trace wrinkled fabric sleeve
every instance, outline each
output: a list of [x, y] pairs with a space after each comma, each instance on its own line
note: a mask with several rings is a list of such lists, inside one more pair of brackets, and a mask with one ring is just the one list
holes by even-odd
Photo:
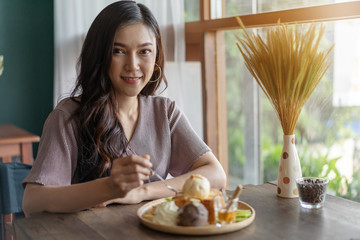
[[72, 177], [76, 168], [77, 152], [77, 144], [75, 136], [75, 125], [73, 121], [69, 121], [70, 114], [59, 109], [55, 109], [50, 114], [45, 122], [39, 146], [38, 153], [31, 170], [28, 176], [23, 180], [23, 187], [28, 183], [34, 183], [44, 185], [70, 185], [72, 182]]
[[168, 105], [168, 116], [170, 129], [171, 139], [171, 159], [169, 167], [169, 172], [173, 177], [178, 176], [185, 173], [189, 171], [192, 165], [204, 154], [211, 151], [204, 141], [200, 138], [192, 127], [190, 123], [185, 115], [181, 109], [172, 101]]

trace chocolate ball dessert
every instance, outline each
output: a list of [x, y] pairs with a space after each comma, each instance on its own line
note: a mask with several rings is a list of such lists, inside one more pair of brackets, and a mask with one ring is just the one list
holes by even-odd
[[178, 217], [178, 225], [181, 226], [205, 226], [208, 222], [208, 211], [204, 205], [200, 202], [195, 202], [191, 201], [187, 203], [180, 209], [180, 211]]

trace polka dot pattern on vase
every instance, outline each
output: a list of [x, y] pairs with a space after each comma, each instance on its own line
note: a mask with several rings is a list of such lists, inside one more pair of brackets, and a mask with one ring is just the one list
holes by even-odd
[[278, 196], [286, 198], [293, 198], [298, 197], [298, 192], [295, 181], [296, 178], [301, 176], [301, 168], [299, 158], [296, 150], [295, 143], [295, 135], [284, 135], [284, 139], [282, 152], [280, 158], [278, 177], [277, 192]]
[[298, 195], [298, 189], [296, 187], [294, 190], [293, 188], [293, 193], [294, 195]]
[[289, 184], [290, 182], [290, 178], [288, 177], [284, 177], [283, 180], [284, 184]]

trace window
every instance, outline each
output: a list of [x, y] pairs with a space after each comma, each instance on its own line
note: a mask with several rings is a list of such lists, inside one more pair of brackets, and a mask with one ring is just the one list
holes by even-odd
[[184, 16], [185, 22], [199, 21], [200, 19], [200, 4], [199, 0], [184, 0]]
[[[351, 2], [351, 0], [291, 0], [271, 0], [273, 1], [265, 0], [251, 0], [247, 1], [229, 0], [225, 0], [225, 14], [222, 16], [217, 16], [217, 18], [226, 17], [231, 17], [235, 16], [251, 14], [268, 12], [273, 11], [277, 11], [304, 7], [319, 6], [327, 4], [346, 2]], [[214, 4], [211, 6], [217, 7], [221, 6], [218, 4]], [[213, 0], [213, 2], [221, 2], [221, 0]]]
[[[261, 33], [266, 26], [274, 24], [279, 17], [284, 22], [302, 22], [306, 27], [306, 22], [315, 21], [325, 24], [326, 32], [321, 44], [325, 49], [335, 42], [335, 47], [330, 57], [331, 67], [303, 108], [295, 132], [298, 150], [304, 175], [326, 175], [333, 179], [331, 188], [334, 194], [360, 201], [360, 106], [359, 102], [360, 80], [360, 36], [357, 30], [360, 26], [360, 1], [348, 1], [344, 3], [334, 3], [330, 0], [308, 1], [276, 1], [270, 5], [265, 1], [228, 1], [199, 1], [204, 18], [199, 21], [186, 24], [187, 48], [187, 60], [201, 60], [203, 67], [203, 86], [205, 139], [212, 148], [228, 172], [230, 189], [239, 182], [245, 184], [260, 184], [267, 181], [276, 180], [282, 145], [282, 129], [273, 109], [244, 65], [243, 60], [235, 44], [234, 31], [238, 33], [236, 20], [233, 16], [240, 15], [247, 26]], [[223, 10], [211, 10], [210, 7], [221, 7]], [[225, 18], [219, 18], [221, 12]], [[197, 53], [194, 49], [201, 49]]]
[[[329, 172], [329, 177], [335, 177], [352, 180], [360, 165], [360, 103], [360, 77], [359, 73], [360, 63], [360, 37], [356, 30], [360, 28], [360, 19], [324, 23], [327, 30], [322, 42], [323, 48], [328, 48], [333, 42], [337, 43], [330, 58], [331, 67], [303, 108], [296, 129], [296, 134], [298, 152], [302, 162], [304, 174], [313, 174], [317, 175], [326, 174], [326, 169], [332, 166], [325, 162], [338, 159], [335, 165], [338, 172], [334, 171]], [[258, 175], [254, 173], [260, 183], [277, 179], [277, 172], [282, 146], [282, 128], [273, 108], [263, 93], [259, 91], [236, 48], [232, 46], [234, 41], [233, 31], [228, 31], [226, 35], [226, 66], [229, 155], [229, 176], [233, 182], [257, 182], [246, 175], [246, 171], [252, 172], [253, 164], [247, 169], [245, 160], [249, 150], [247, 141], [253, 141], [255, 116], [259, 116], [259, 131], [261, 168]], [[260, 103], [248, 101], [253, 96], [257, 96]], [[251, 109], [258, 109], [257, 113]], [[321, 167], [324, 171], [319, 173]]]

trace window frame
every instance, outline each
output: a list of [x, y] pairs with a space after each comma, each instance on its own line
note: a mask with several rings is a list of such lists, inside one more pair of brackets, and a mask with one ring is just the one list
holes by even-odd
[[[235, 16], [231, 17], [215, 19], [211, 19], [211, 0], [200, 0], [200, 20], [198, 21], [185, 23], [186, 61], [201, 61], [202, 83], [203, 115], [204, 140], [209, 146], [224, 168], [227, 175], [228, 173], [228, 149], [226, 95], [226, 90], [224, 30], [231, 30], [240, 28]], [[360, 18], [360, 1], [352, 1], [354, 2], [337, 3], [315, 6], [283, 10], [253, 14], [243, 15], [239, 15], [247, 28], [267, 27], [275, 25], [280, 18], [283, 23], [302, 23], [334, 21]], [[245, 157], [254, 160], [251, 166], [245, 166], [246, 172], [251, 171], [245, 183], [259, 183], [261, 179], [260, 170], [260, 155], [259, 157], [260, 144], [259, 117], [255, 108], [251, 115], [254, 119], [253, 133], [244, 133], [248, 136], [255, 136], [244, 149], [251, 149]], [[254, 85], [252, 98], [256, 97], [257, 91]], [[256, 108], [256, 100], [252, 106]], [[225, 1], [222, 0], [222, 3], [224, 7]]]

